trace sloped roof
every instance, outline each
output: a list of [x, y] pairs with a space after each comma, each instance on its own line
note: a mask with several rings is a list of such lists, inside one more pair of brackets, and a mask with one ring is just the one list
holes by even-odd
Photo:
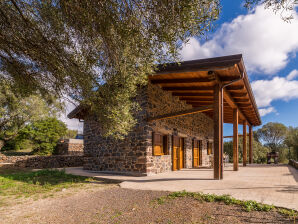
[[[261, 124], [261, 120], [255, 100], [247, 75], [242, 56], [242, 54], [228, 56], [204, 59], [188, 61], [178, 63], [160, 64], [155, 74], [149, 75], [148, 77], [152, 84], [158, 85], [165, 91], [171, 92], [173, 96], [177, 96], [181, 100], [195, 107], [211, 105], [213, 104], [213, 93], [214, 85], [217, 83], [225, 84], [237, 79], [243, 75], [244, 78], [226, 87], [224, 91], [224, 123], [233, 123], [233, 109], [237, 108], [239, 112], [239, 123], [241, 124], [245, 120], [251, 125], [257, 126]], [[85, 113], [86, 115], [87, 108], [83, 106], [79, 106], [67, 115], [70, 118], [76, 118], [83, 119]], [[208, 116], [213, 118], [213, 110], [203, 112]]]

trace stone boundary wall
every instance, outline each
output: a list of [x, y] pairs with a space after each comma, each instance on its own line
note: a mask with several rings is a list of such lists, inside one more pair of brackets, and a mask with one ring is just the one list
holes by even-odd
[[62, 139], [64, 140], [60, 140], [56, 147], [56, 154], [59, 155], [84, 155], [84, 140], [82, 139]]
[[293, 166], [294, 168], [298, 169], [298, 162], [294, 160], [290, 159], [289, 161], [289, 165]]
[[49, 168], [57, 168], [70, 167], [74, 167], [83, 166], [84, 162], [84, 156], [70, 155], [63, 155], [41, 156], [7, 156], [0, 154], [0, 163], [6, 164], [17, 167], [28, 168], [34, 168], [38, 169]]

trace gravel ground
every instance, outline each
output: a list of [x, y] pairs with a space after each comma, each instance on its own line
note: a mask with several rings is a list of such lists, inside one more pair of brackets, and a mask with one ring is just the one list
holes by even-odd
[[138, 223], [142, 224], [149, 223], [163, 223], [167, 224], [174, 223], [228, 223], [232, 224], [237, 223], [291, 223], [288, 218], [281, 215], [275, 212], [246, 212], [237, 206], [226, 205], [221, 203], [210, 203], [202, 202], [189, 198], [181, 198], [169, 200], [162, 204], [158, 204], [154, 199], [168, 194], [168, 192], [135, 190], [123, 189], [114, 184], [110, 185], [89, 187], [84, 189], [67, 189], [61, 192], [56, 193], [53, 197], [35, 200], [25, 200], [21, 203], [13, 205], [0, 207], [0, 223], [6, 224], [13, 223], [28, 223], [32, 224], [37, 223], [59, 223], [63, 224], [96, 223]]

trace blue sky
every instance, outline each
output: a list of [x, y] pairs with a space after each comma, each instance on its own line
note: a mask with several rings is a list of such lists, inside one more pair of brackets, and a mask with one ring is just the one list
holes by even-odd
[[[270, 122], [281, 122], [288, 126], [298, 126], [298, 57], [296, 57], [298, 50], [298, 12], [293, 12], [294, 19], [289, 23], [284, 22], [279, 13], [275, 14], [272, 10], [268, 9], [265, 10], [263, 6], [259, 6], [249, 11], [242, 6], [243, 1], [227, 0], [222, 0], [222, 10], [219, 18], [215, 23], [215, 29], [208, 34], [207, 38], [193, 37], [180, 53], [183, 60], [189, 60], [243, 53], [244, 60], [260, 112], [263, 124]], [[67, 123], [69, 128], [74, 129], [82, 129], [82, 123], [78, 123], [75, 119], [70, 120], [65, 118], [63, 120]], [[224, 131], [224, 135], [232, 135], [232, 130], [231, 125], [225, 125]], [[73, 109], [73, 106], [68, 108], [67, 113]], [[240, 132], [243, 127], [239, 127]]]
[[[293, 12], [294, 19], [289, 23], [285, 22], [280, 18], [286, 14], [275, 13], [269, 9], [265, 10], [263, 6], [259, 6], [249, 11], [242, 6], [242, 1], [222, 0], [222, 9], [219, 20], [216, 21], [214, 30], [208, 34], [208, 39], [192, 38], [182, 51], [182, 59], [187, 60], [220, 56], [239, 53], [243, 54], [244, 60], [249, 77], [260, 112], [263, 124], [270, 122], [281, 122], [288, 126], [298, 126], [298, 59], [295, 54], [298, 52], [298, 12]], [[232, 125], [227, 124], [224, 129], [224, 135], [232, 135]], [[243, 128], [239, 125], [239, 132]]]

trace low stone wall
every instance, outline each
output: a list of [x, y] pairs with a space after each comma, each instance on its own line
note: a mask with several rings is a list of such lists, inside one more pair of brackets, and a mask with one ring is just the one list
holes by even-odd
[[0, 164], [3, 163], [7, 163], [11, 165], [11, 166], [27, 168], [34, 168], [38, 169], [49, 168], [57, 168], [70, 167], [74, 167], [83, 166], [84, 160], [84, 156], [72, 155], [63, 155], [41, 156], [6, 156], [1, 154], [0, 157]]
[[298, 162], [294, 160], [291, 159], [289, 162], [289, 165], [293, 166], [294, 168], [298, 169]]
[[63, 139], [57, 144], [56, 149], [56, 154], [59, 155], [83, 155], [84, 153], [84, 141], [81, 139]]

